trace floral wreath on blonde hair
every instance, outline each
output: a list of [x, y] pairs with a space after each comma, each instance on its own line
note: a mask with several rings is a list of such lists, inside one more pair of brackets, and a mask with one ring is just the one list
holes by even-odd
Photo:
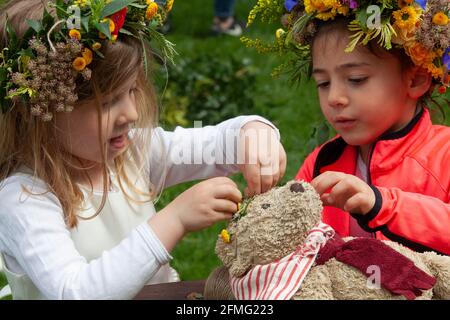
[[[9, 112], [19, 101], [30, 107], [30, 113], [44, 121], [51, 121], [54, 112], [71, 112], [78, 97], [76, 91], [76, 80], [90, 81], [92, 72], [88, 67], [94, 59], [103, 59], [102, 48], [106, 42], [114, 43], [122, 37], [133, 37], [139, 39], [143, 45], [152, 42], [152, 49], [158, 50], [163, 60], [172, 62], [175, 54], [174, 45], [170, 42], [157, 30], [164, 22], [175, 0], [156, 1], [152, 0], [56, 0], [47, 4], [55, 9], [56, 17], [52, 17], [45, 8], [42, 20], [26, 20], [29, 28], [20, 40], [6, 17], [5, 31], [7, 36], [6, 45], [0, 52], [0, 106], [3, 113]], [[147, 70], [147, 61], [144, 53], [145, 70]]]
[[255, 47], [260, 52], [269, 52], [290, 53], [294, 55], [293, 59], [276, 68], [273, 74], [278, 74], [282, 71], [289, 70], [293, 72], [293, 78], [298, 79], [303, 75], [308, 73], [311, 59], [310, 41], [317, 30], [317, 22], [331, 20], [339, 16], [351, 18], [348, 28], [351, 33], [350, 41], [345, 50], [351, 53], [357, 45], [366, 45], [372, 40], [376, 40], [380, 46], [388, 50], [394, 47], [403, 49], [415, 65], [425, 68], [433, 77], [434, 83], [438, 83], [438, 92], [444, 94], [449, 86], [450, 74], [450, 0], [259, 0], [248, 16], [248, 26], [253, 23], [258, 14], [262, 22], [281, 22], [282, 27], [275, 32], [275, 41], [270, 44], [264, 43], [258, 39], [241, 38], [242, 42], [250, 47]]

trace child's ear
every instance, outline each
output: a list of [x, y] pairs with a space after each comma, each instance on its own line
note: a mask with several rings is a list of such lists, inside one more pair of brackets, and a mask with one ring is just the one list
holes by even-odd
[[418, 99], [426, 93], [429, 89], [431, 85], [432, 81], [432, 77], [430, 73], [425, 69], [421, 67], [415, 66], [409, 70], [408, 75], [408, 92], [410, 97], [414, 99]]

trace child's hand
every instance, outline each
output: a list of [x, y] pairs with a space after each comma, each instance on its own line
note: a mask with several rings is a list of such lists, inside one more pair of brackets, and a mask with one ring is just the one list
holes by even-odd
[[[372, 189], [362, 180], [355, 176], [339, 172], [327, 171], [316, 177], [311, 183], [320, 196], [324, 206], [332, 206], [351, 213], [367, 214], [372, 209], [375, 203], [375, 195]], [[330, 193], [324, 193], [329, 189]]]
[[238, 203], [242, 201], [242, 195], [237, 186], [231, 179], [224, 177], [218, 177], [203, 181], [193, 186], [181, 194], [168, 205], [164, 210], [170, 210], [173, 215], [177, 217], [186, 232], [196, 231], [210, 226], [220, 221], [230, 219], [238, 210]]
[[276, 185], [284, 175], [286, 167], [286, 154], [282, 145], [278, 140], [275, 130], [270, 126], [262, 122], [257, 121], [253, 121], [248, 123], [242, 128], [240, 136], [241, 140], [240, 145], [245, 156], [244, 163], [239, 165], [248, 186], [245, 190], [245, 195], [250, 196], [266, 192]]

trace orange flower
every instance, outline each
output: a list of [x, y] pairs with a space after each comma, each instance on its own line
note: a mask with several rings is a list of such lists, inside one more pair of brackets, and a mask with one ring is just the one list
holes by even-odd
[[443, 26], [448, 24], [449, 22], [449, 18], [444, 12], [440, 11], [434, 15], [432, 20], [435, 25], [439, 25]]
[[83, 71], [86, 67], [86, 60], [82, 57], [77, 57], [73, 62], [73, 68], [77, 71]]
[[92, 62], [93, 58], [93, 54], [91, 50], [87, 48], [84, 48], [82, 51], [82, 56], [84, 59], [86, 63], [86, 65], [88, 65]]
[[78, 40], [82, 39], [81, 38], [81, 34], [78, 30], [74, 29], [71, 29], [69, 32], [69, 36], [70, 38], [74, 38]]
[[146, 13], [146, 19], [149, 20], [153, 19], [157, 13], [158, 9], [158, 5], [154, 2], [151, 2], [148, 6]]
[[428, 63], [432, 61], [433, 57], [432, 53], [419, 43], [418, 42], [414, 42], [411, 46], [406, 46], [406, 50], [408, 54], [416, 65], [420, 66], [424, 64], [424, 63]]

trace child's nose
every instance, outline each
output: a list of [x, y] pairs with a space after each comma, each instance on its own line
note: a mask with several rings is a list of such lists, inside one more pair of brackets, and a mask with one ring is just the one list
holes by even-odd
[[348, 105], [349, 101], [347, 94], [344, 87], [343, 86], [338, 84], [335, 84], [330, 86], [328, 98], [328, 102], [330, 107], [343, 107], [347, 105]]
[[117, 119], [117, 125], [123, 125], [127, 123], [133, 123], [137, 121], [138, 119], [138, 114], [136, 104], [134, 100], [132, 99], [126, 99], [128, 100], [124, 101], [120, 109], [120, 113]]

